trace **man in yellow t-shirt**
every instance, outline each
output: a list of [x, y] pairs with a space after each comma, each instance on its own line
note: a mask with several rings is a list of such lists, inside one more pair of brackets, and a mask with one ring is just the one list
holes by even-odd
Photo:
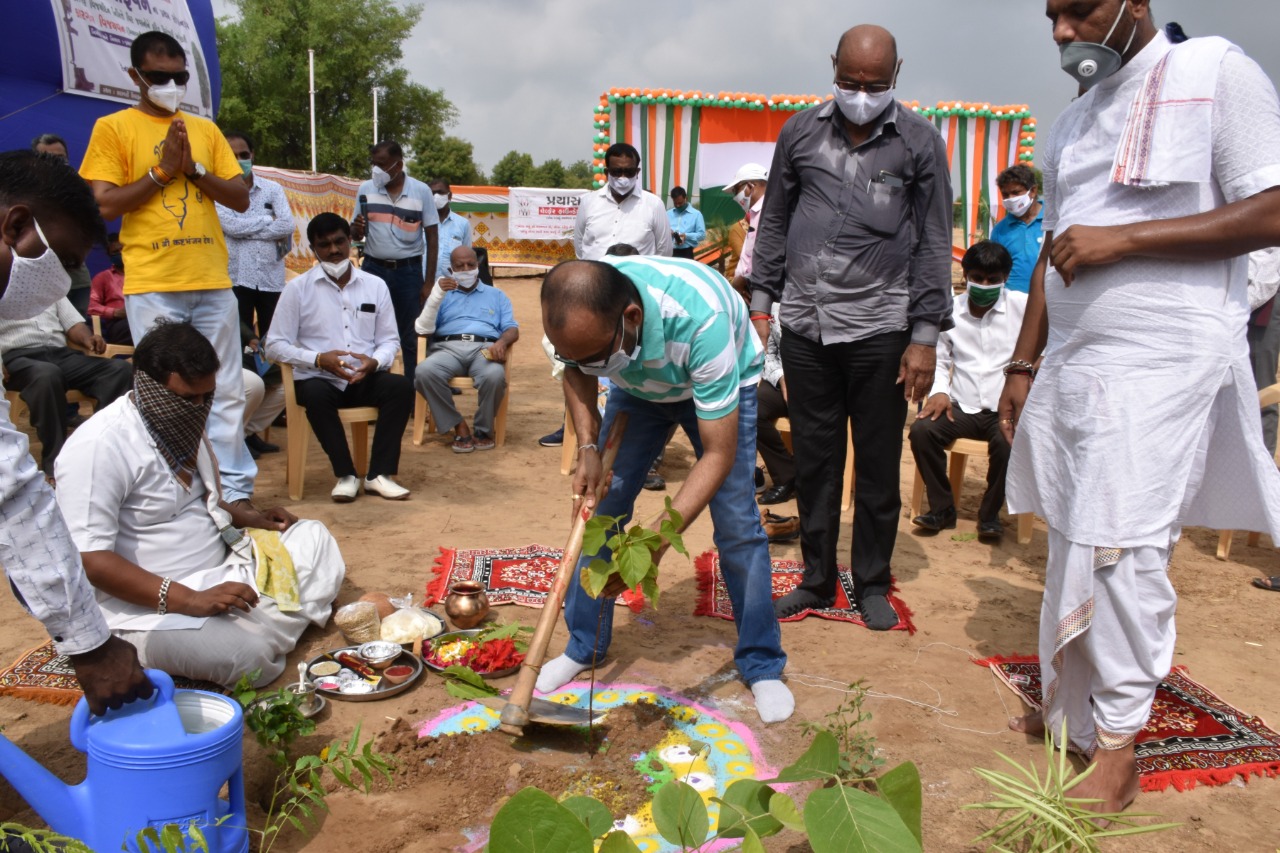
[[134, 341], [139, 341], [160, 318], [191, 323], [212, 343], [221, 363], [207, 429], [219, 466], [224, 497], [229, 502], [250, 499], [257, 469], [243, 441], [244, 393], [237, 305], [228, 273], [228, 254], [214, 202], [240, 212], [248, 209], [249, 197], [240, 168], [226, 140], [212, 121], [180, 111], [188, 74], [183, 46], [166, 34], [154, 31], [141, 34], [132, 42], [130, 77], [139, 88], [140, 103], [96, 121], [80, 172], [90, 184], [105, 219], [123, 217], [120, 236], [124, 246], [126, 311]]

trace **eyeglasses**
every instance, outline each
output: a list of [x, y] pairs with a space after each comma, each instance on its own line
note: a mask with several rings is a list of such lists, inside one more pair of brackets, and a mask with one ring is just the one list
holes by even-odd
[[594, 358], [589, 360], [570, 360], [555, 352], [552, 356], [560, 363], [581, 368], [594, 369], [602, 369], [606, 367], [614, 352], [614, 344], [618, 339], [624, 328], [625, 307], [619, 316], [617, 326], [606, 353], [603, 357]]
[[639, 167], [626, 168], [615, 167], [607, 169], [607, 174], [612, 177], [634, 177], [638, 175], [639, 171]]
[[878, 83], [863, 84], [858, 82], [837, 80], [835, 83], [841, 90], [855, 93], [861, 91], [873, 95], [880, 95], [889, 92], [892, 88], [892, 84]]
[[169, 72], [157, 70], [153, 70], [143, 71], [135, 68], [135, 71], [151, 85], [158, 86], [167, 85], [171, 80], [179, 85], [186, 85], [190, 77], [190, 72], [185, 70], [176, 72]]

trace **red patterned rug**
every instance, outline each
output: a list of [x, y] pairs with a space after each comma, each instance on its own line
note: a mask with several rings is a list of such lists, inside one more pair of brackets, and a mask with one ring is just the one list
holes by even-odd
[[[728, 620], [733, 620], [732, 607], [720, 568], [718, 551], [709, 550], [694, 560], [699, 593], [694, 615], [717, 617]], [[831, 608], [809, 609], [779, 621], [792, 622], [811, 616], [865, 626], [863, 619], [851, 602], [854, 597], [853, 577], [848, 567], [838, 565], [838, 579], [835, 606]], [[803, 575], [803, 564], [799, 561], [774, 559], [772, 563], [772, 598], [777, 599], [794, 589]], [[897, 588], [894, 582], [887, 597], [899, 617], [899, 623], [891, 630], [905, 630], [914, 635], [916, 629], [912, 621], [912, 611], [896, 594]]]
[[[1150, 720], [1136, 738], [1136, 754], [1143, 791], [1161, 791], [1171, 786], [1182, 792], [1201, 784], [1212, 786], [1226, 784], [1239, 777], [1247, 781], [1251, 775], [1280, 776], [1280, 735], [1268, 728], [1262, 719], [1235, 709], [1188, 676], [1184, 667], [1175, 667], [1158, 686]], [[1034, 656], [992, 657], [974, 662], [988, 667], [1030, 706], [1040, 708], [1041, 688], [1039, 659]]]
[[[433, 566], [434, 577], [426, 585], [426, 605], [430, 606], [443, 601], [453, 583], [463, 580], [475, 580], [483, 583], [491, 606], [513, 604], [541, 608], [557, 572], [563, 553], [562, 549], [530, 545], [522, 548], [490, 549], [442, 549]], [[640, 612], [644, 604], [643, 595], [627, 592], [617, 600], [627, 605], [634, 612]]]
[[[22, 654], [16, 662], [0, 671], [0, 694], [48, 704], [69, 705], [76, 703], [83, 694], [73, 669], [67, 657], [57, 653], [51, 642], [47, 642]], [[196, 689], [219, 693], [227, 692], [217, 684], [174, 676], [175, 686], [180, 689]]]

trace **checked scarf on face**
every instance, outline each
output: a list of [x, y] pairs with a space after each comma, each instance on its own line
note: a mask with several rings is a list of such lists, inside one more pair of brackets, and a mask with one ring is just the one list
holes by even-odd
[[207, 395], [201, 404], [195, 404], [180, 397], [142, 371], [137, 369], [134, 374], [134, 400], [150, 435], [155, 441], [164, 459], [175, 474], [191, 476], [195, 470], [196, 458], [212, 403], [211, 395]]

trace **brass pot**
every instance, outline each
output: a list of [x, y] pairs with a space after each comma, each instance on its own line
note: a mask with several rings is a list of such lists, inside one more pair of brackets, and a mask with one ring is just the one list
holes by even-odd
[[445, 612], [451, 622], [459, 629], [469, 629], [479, 624], [487, 615], [490, 609], [489, 600], [482, 584], [476, 581], [458, 581], [451, 586], [444, 603]]

